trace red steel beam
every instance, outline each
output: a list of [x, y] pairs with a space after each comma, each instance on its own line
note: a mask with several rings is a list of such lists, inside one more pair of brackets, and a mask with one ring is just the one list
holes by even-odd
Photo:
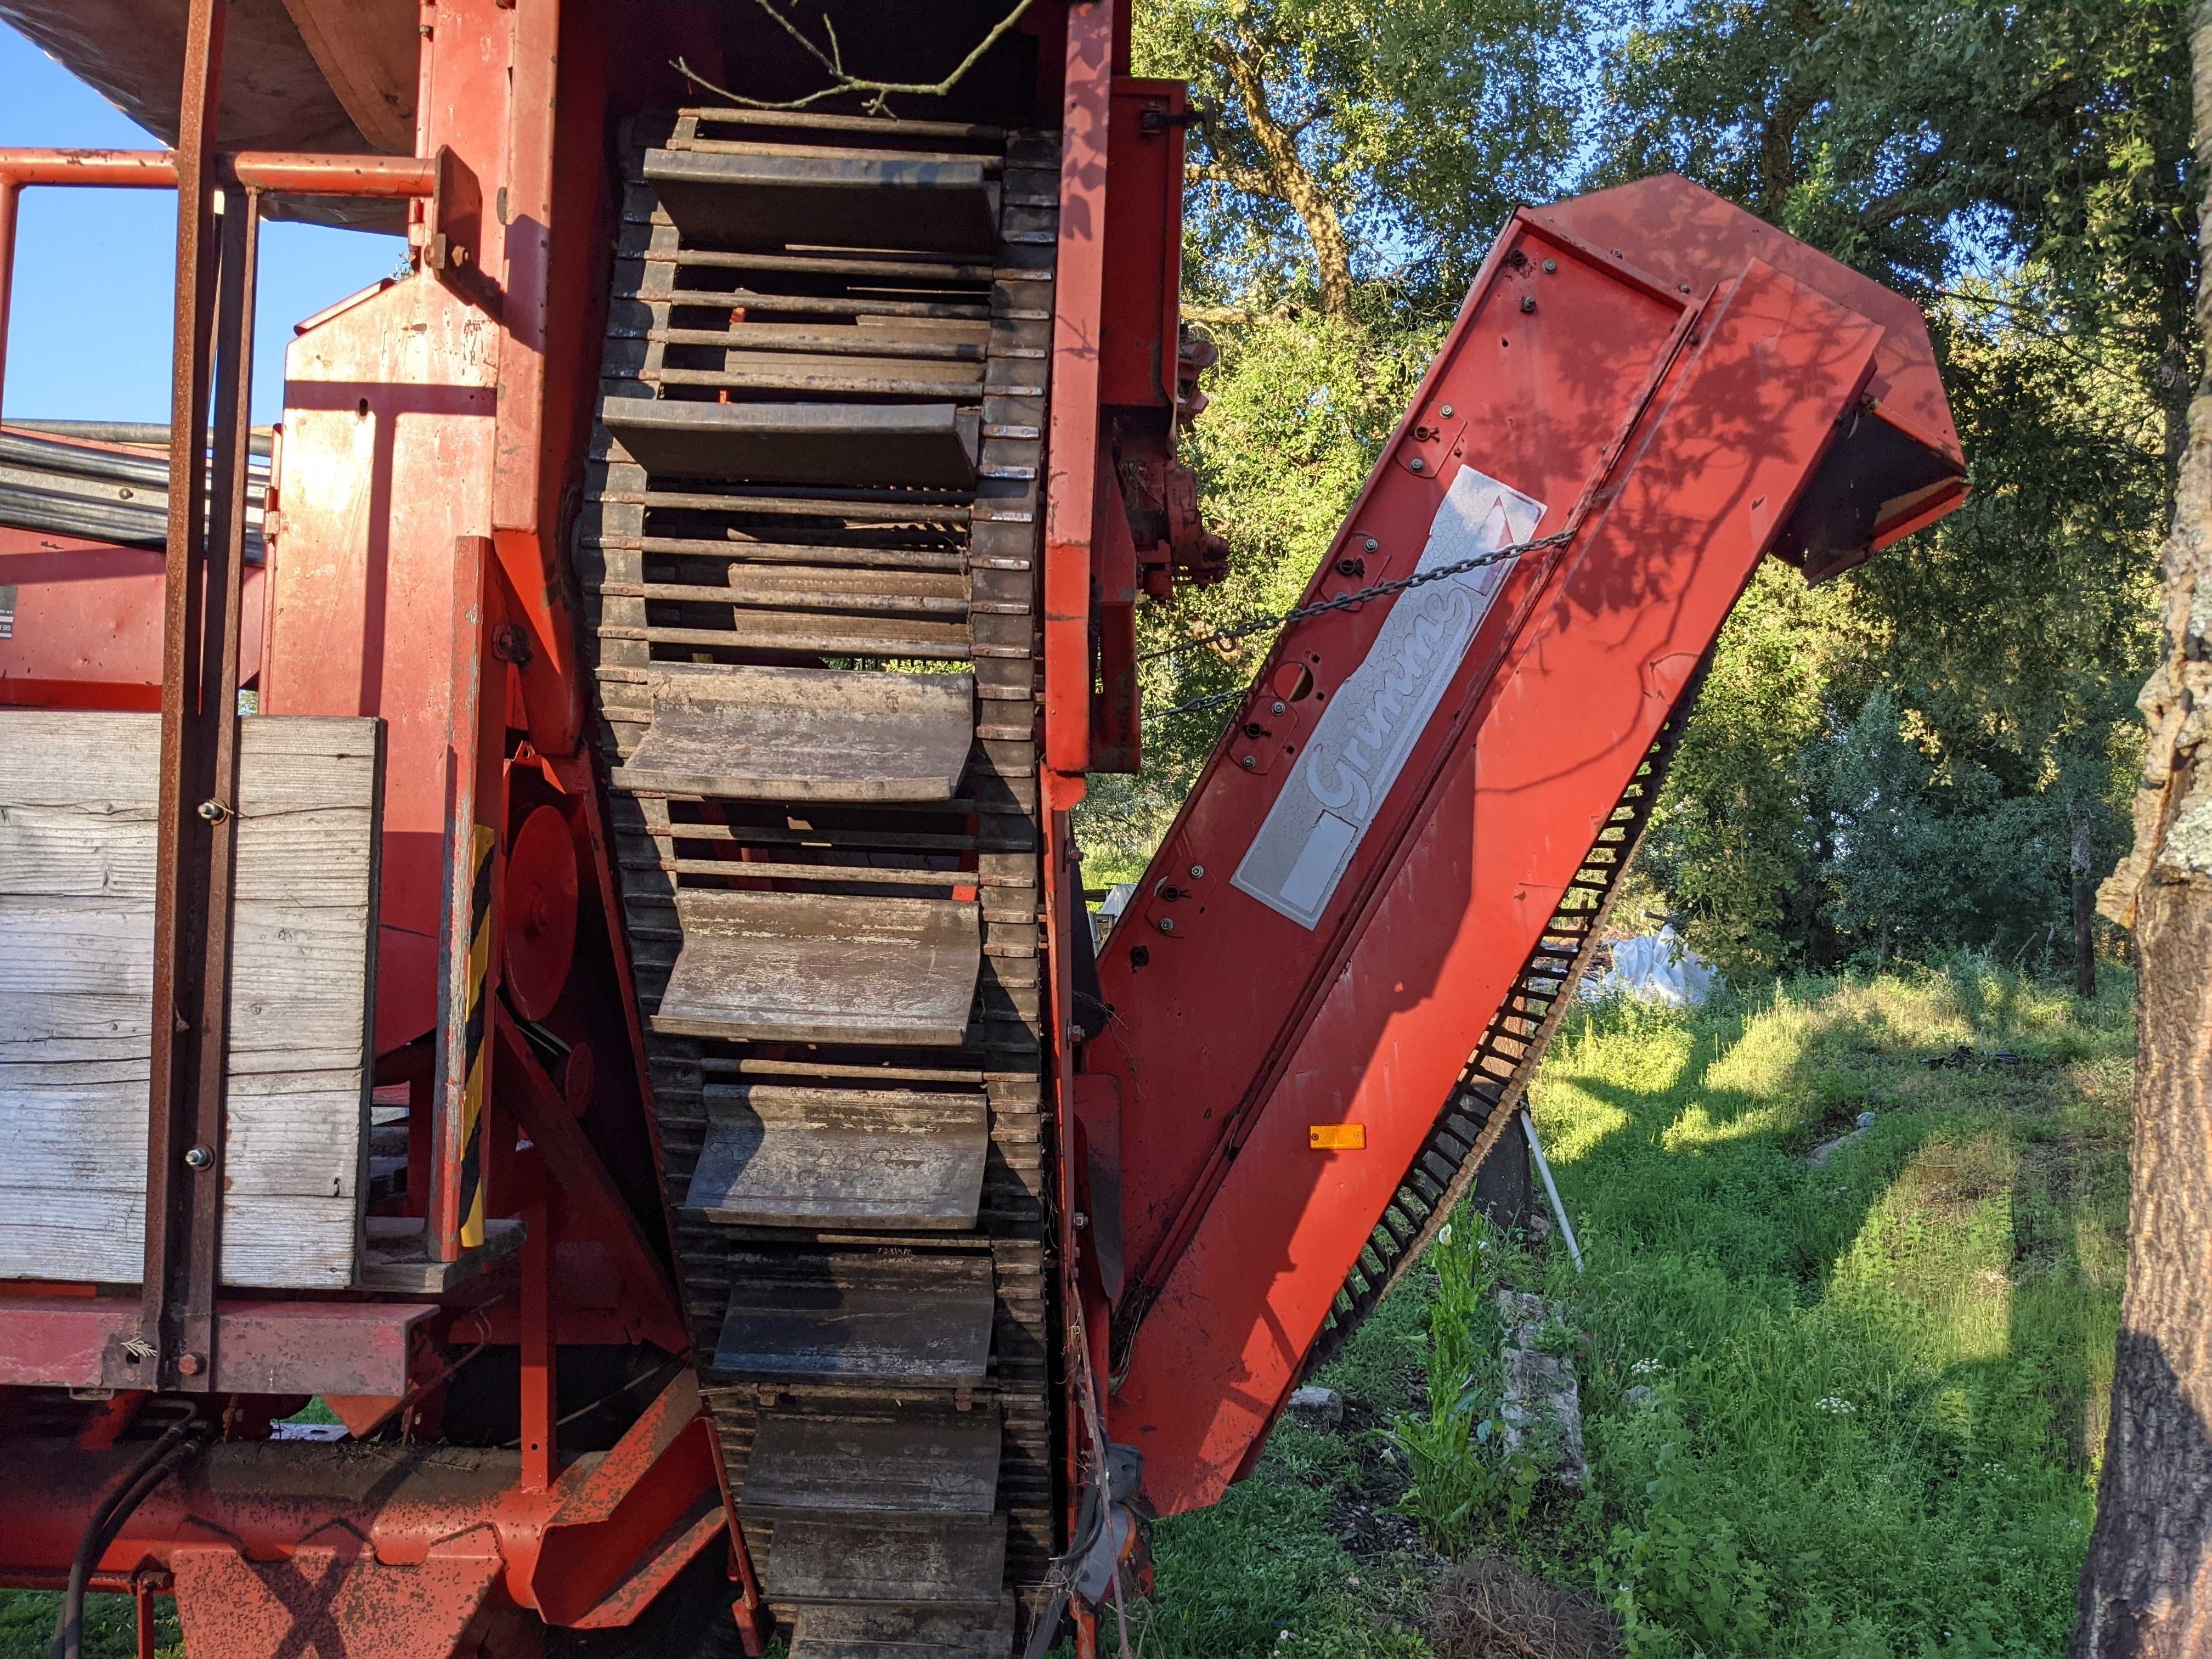
[[576, 1218], [605, 1245], [638, 1310], [646, 1339], [677, 1353], [690, 1341], [678, 1296], [659, 1255], [574, 1115], [501, 1001], [495, 999], [489, 1008], [499, 1047], [499, 1101], [537, 1146], [550, 1177], [562, 1188]]
[[[214, 1386], [218, 1392], [401, 1395], [409, 1389], [409, 1355], [416, 1330], [439, 1310], [428, 1303], [261, 1302], [228, 1297], [217, 1304]], [[0, 1387], [95, 1389], [103, 1385], [103, 1357], [139, 1328], [136, 1299], [49, 1295], [19, 1291], [0, 1293]]]
[[[276, 194], [386, 199], [427, 198], [434, 193], [437, 166], [432, 158], [242, 150], [215, 153], [209, 165], [219, 182]], [[178, 185], [180, 151], [0, 147], [0, 183], [17, 187], [40, 186], [173, 189]]]
[[1044, 552], [1044, 784], [1047, 810], [1070, 808], [1083, 794], [1083, 776], [1091, 761], [1091, 597], [1105, 253], [1104, 240], [1114, 6], [1091, 5], [1069, 8], [1054, 331]]

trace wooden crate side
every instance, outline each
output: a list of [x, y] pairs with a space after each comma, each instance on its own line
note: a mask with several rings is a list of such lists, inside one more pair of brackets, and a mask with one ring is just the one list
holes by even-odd
[[[149, 1056], [158, 715], [24, 709], [0, 711], [0, 1139], [12, 1152], [0, 1170], [0, 1277], [136, 1281], [141, 1271]], [[227, 1285], [331, 1289], [352, 1284], [361, 1255], [364, 1212], [383, 760], [383, 725], [374, 718], [253, 717], [241, 722], [222, 1258]]]

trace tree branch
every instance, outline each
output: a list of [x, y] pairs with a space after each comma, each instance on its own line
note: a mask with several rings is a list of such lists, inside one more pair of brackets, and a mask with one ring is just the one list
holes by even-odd
[[759, 100], [738, 94], [708, 80], [690, 69], [681, 57], [670, 65], [696, 87], [740, 106], [767, 111], [801, 110], [827, 98], [850, 93], [872, 94], [863, 106], [865, 112], [890, 115], [886, 100], [891, 95], [942, 96], [950, 92], [994, 45], [1010, 31], [1029, 9], [1032, 0], [1017, 0], [1011, 9], [945, 78], [933, 83], [887, 82], [848, 74], [842, 64], [842, 51], [828, 14], [823, 19], [830, 47], [826, 52], [768, 0], [755, 0], [755, 3], [805, 51], [831, 78], [830, 84], [796, 99], [779, 101]]
[[1259, 49], [1241, 29], [1233, 29], [1213, 46], [1213, 56], [1231, 84], [1261, 155], [1261, 167], [1254, 171], [1224, 163], [1243, 175], [1242, 180], [1225, 173], [1221, 180], [1244, 191], [1285, 202], [1302, 221], [1315, 252], [1325, 313], [1345, 319], [1352, 313], [1353, 292], [1350, 243], [1334, 202], [1298, 153], [1296, 133], [1274, 115], [1257, 62]]

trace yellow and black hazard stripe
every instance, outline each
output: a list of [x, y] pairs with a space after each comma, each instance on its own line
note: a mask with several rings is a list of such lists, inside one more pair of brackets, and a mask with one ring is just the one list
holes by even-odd
[[482, 1148], [485, 1079], [484, 1042], [487, 1028], [495, 832], [480, 823], [472, 827], [470, 942], [467, 962], [466, 1012], [462, 1052], [461, 1149], [458, 1198], [460, 1243], [465, 1248], [483, 1245], [485, 1237]]

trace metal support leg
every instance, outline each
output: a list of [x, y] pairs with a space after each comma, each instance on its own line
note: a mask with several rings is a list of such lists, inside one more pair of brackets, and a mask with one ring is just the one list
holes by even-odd
[[489, 1003], [495, 993], [495, 890], [498, 873], [504, 726], [505, 672], [489, 655], [495, 563], [489, 538], [465, 536], [456, 538], [450, 660], [453, 678], [445, 814], [445, 908], [440, 955], [440, 1020], [434, 1066], [434, 1163], [426, 1241], [431, 1260], [451, 1262], [484, 1241], [487, 1160], [485, 1126], [494, 1059]]
[[556, 1465], [557, 1391], [551, 1308], [554, 1247], [551, 1212], [556, 1200], [542, 1158], [533, 1157], [530, 1177], [537, 1195], [525, 1211], [526, 1233], [520, 1260], [520, 1416], [522, 1468], [521, 1486], [525, 1491], [545, 1491], [550, 1488]]
[[[222, 635], [234, 614], [230, 593], [209, 593], [204, 438], [216, 330], [216, 143], [222, 72], [225, 0], [191, 0], [175, 164], [179, 191], [170, 490], [166, 575], [161, 751], [155, 888], [144, 1260], [140, 1331], [107, 1353], [103, 1369], [112, 1383], [205, 1392], [213, 1382], [214, 1297], [220, 1273], [222, 1031], [220, 1011], [210, 1030], [208, 1011], [227, 1000], [228, 878], [216, 909], [210, 887], [219, 858], [227, 872], [230, 836], [222, 825], [235, 802], [217, 790], [219, 759], [235, 751], [218, 728], [235, 725], [235, 708], [206, 695], [236, 663]], [[250, 212], [232, 220], [233, 280], [224, 284], [223, 321], [240, 331], [249, 290], [245, 281], [243, 222]]]
[[0, 178], [0, 410], [4, 410], [5, 376], [17, 215], [21, 188], [14, 179]]

